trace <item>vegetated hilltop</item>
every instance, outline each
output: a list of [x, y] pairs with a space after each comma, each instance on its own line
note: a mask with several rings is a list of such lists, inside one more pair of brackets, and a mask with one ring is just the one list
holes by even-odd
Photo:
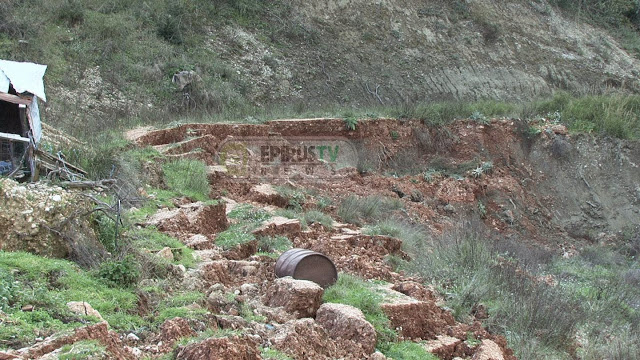
[[[189, 1], [170, 0], [147, 2], [53, 0], [36, 6], [12, 0], [0, 3], [0, 58], [41, 62], [50, 66], [46, 79], [51, 100], [45, 107], [49, 122], [78, 133], [95, 118], [114, 126], [122, 125], [122, 119], [140, 116], [146, 121], [170, 121], [177, 111], [209, 115], [221, 113], [236, 117], [262, 113], [264, 108], [287, 105], [292, 113], [327, 107], [393, 106], [445, 100], [525, 100], [548, 95], [558, 89], [588, 93], [598, 92], [606, 88], [634, 92], [639, 88], [636, 56], [640, 42], [636, 30], [638, 5], [631, 0], [583, 1], [579, 5], [560, 0], [546, 1], [373, 1], [347, 0], [318, 2], [298, 1]], [[188, 89], [188, 101], [171, 81], [175, 72], [195, 70], [196, 80]]]

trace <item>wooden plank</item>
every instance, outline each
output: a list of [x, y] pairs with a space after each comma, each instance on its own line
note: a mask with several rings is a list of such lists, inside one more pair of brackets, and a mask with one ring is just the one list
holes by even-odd
[[29, 138], [26, 138], [16, 134], [6, 133], [0, 132], [0, 138], [16, 141], [22, 142], [24, 143], [28, 143], [30, 142]]
[[43, 159], [42, 163], [50, 162], [48, 165], [61, 167], [65, 167], [75, 172], [86, 176], [87, 172], [79, 167], [76, 166], [64, 160], [54, 156], [51, 154], [42, 151], [36, 148], [35, 153], [36, 154]]
[[10, 102], [16, 104], [30, 105], [32, 101], [32, 98], [25, 98], [11, 94], [0, 92], [0, 100]]

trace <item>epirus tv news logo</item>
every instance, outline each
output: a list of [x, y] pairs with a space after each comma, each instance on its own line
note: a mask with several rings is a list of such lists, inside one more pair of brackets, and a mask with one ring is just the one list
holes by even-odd
[[319, 178], [333, 176], [339, 170], [346, 167], [353, 167], [357, 166], [358, 154], [352, 143], [347, 138], [333, 137], [270, 137], [234, 137], [226, 139], [218, 147], [218, 164], [225, 166], [229, 175], [242, 178], [264, 177], [273, 178], [282, 178], [296, 175]]

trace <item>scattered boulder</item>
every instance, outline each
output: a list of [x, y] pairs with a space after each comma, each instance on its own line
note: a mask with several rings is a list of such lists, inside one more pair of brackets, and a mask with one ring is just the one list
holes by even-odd
[[481, 320], [487, 319], [489, 317], [487, 307], [483, 304], [476, 304], [471, 308], [471, 313], [476, 319]]
[[284, 217], [276, 216], [266, 221], [257, 229], [252, 232], [254, 236], [258, 237], [263, 236], [268, 236], [285, 235], [291, 238], [293, 238], [299, 234], [302, 230], [300, 222], [298, 219], [289, 219]]
[[164, 248], [157, 252], [156, 255], [169, 261], [173, 261], [174, 260], [174, 256], [170, 247], [165, 247]]
[[329, 336], [324, 328], [311, 318], [305, 318], [289, 321], [276, 331], [275, 335], [270, 340], [273, 345], [273, 347], [296, 359], [303, 359], [326, 360], [339, 358], [344, 359], [362, 359], [367, 357], [367, 355], [360, 345], [354, 342], [341, 339], [333, 339]]
[[211, 249], [213, 248], [213, 244], [207, 237], [207, 236], [200, 234], [195, 234], [189, 238], [185, 241], [185, 245], [190, 248], [196, 250], [206, 250]]
[[378, 351], [375, 352], [369, 356], [369, 359], [372, 360], [386, 360], [388, 359], [385, 355]]
[[89, 303], [82, 301], [81, 302], [77, 301], [73, 301], [66, 304], [69, 310], [76, 314], [87, 316], [93, 316], [103, 321], [104, 320], [100, 313], [92, 307]]
[[252, 240], [245, 243], [240, 244], [226, 251], [222, 252], [222, 256], [228, 259], [233, 260], [240, 260], [245, 259], [253, 255], [257, 252], [258, 248], [258, 244], [257, 240]]
[[297, 280], [290, 277], [277, 278], [268, 289], [264, 299], [264, 303], [269, 306], [276, 307], [284, 307], [286, 311], [294, 314], [297, 318], [310, 317], [314, 317], [322, 302], [323, 288], [319, 285], [311, 281], [303, 280]]
[[447, 359], [452, 358], [456, 351], [456, 347], [463, 341], [459, 339], [454, 337], [444, 335], [440, 335], [433, 340], [427, 341], [425, 345], [425, 349], [430, 352], [442, 359]]
[[424, 196], [422, 192], [419, 190], [416, 189], [412, 191], [411, 190], [410, 199], [413, 202], [421, 202], [424, 200]]
[[316, 318], [316, 322], [324, 327], [332, 339], [340, 338], [353, 341], [360, 344], [366, 353], [370, 354], [374, 352], [377, 339], [375, 329], [365, 318], [361, 310], [352, 306], [342, 304], [326, 303], [321, 305], [317, 312]]
[[561, 124], [555, 124], [551, 126], [551, 132], [552, 130], [555, 134], [562, 135], [566, 135], [568, 134], [568, 130], [566, 126]]
[[259, 261], [235, 260], [215, 260], [202, 265], [199, 270], [202, 279], [205, 285], [222, 284], [226, 286], [239, 286], [245, 283], [260, 283], [266, 280], [274, 279], [275, 275], [273, 269], [275, 259], [265, 257]]
[[177, 72], [173, 75], [172, 79], [172, 83], [176, 84], [179, 90], [184, 90], [192, 85], [192, 84], [201, 82], [202, 80], [200, 76], [196, 72], [192, 70], [184, 70]]
[[288, 200], [283, 196], [276, 191], [271, 184], [260, 184], [254, 186], [250, 189], [249, 194], [252, 200], [261, 203], [268, 204], [280, 207], [286, 207], [288, 204]]
[[214, 235], [228, 228], [229, 224], [225, 210], [227, 205], [222, 203], [210, 205], [206, 205], [201, 202], [182, 204], [178, 209], [166, 210], [162, 210], [153, 215], [146, 223], [146, 225], [155, 226], [161, 231], [177, 237], [185, 241], [190, 238], [195, 234]]
[[455, 324], [455, 320], [451, 314], [437, 306], [434, 302], [426, 301], [417, 301], [415, 302], [398, 303], [390, 304], [381, 304], [381, 308], [385, 314], [389, 317], [393, 327], [399, 329], [402, 336], [413, 339], [433, 339], [439, 334], [444, 333], [447, 327]]
[[403, 281], [393, 285], [391, 289], [399, 292], [420, 301], [436, 301], [436, 297], [430, 289], [423, 285], [415, 281]]
[[498, 344], [493, 341], [488, 339], [484, 339], [473, 356], [471, 360], [505, 360], [504, 354], [501, 348]]
[[214, 338], [210, 338], [200, 342], [190, 344], [183, 347], [179, 347], [177, 354], [176, 359], [181, 360], [223, 359], [228, 360], [257, 360], [261, 359], [260, 352], [256, 343], [247, 337], [236, 337]]
[[0, 351], [0, 360], [7, 360], [16, 359], [20, 359], [20, 357], [16, 355], [11, 354], [6, 352]]
[[125, 338], [127, 342], [132, 343], [136, 343], [141, 340], [140, 339], [138, 336], [132, 333], [128, 333]]

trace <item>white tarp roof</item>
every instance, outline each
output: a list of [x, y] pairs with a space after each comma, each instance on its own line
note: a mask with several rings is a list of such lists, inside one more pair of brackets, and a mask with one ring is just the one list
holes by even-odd
[[27, 62], [17, 62], [4, 60], [0, 60], [0, 91], [8, 93], [10, 83], [18, 93], [28, 92], [33, 94], [44, 101], [46, 101], [46, 97], [44, 89], [43, 76], [48, 66]]

